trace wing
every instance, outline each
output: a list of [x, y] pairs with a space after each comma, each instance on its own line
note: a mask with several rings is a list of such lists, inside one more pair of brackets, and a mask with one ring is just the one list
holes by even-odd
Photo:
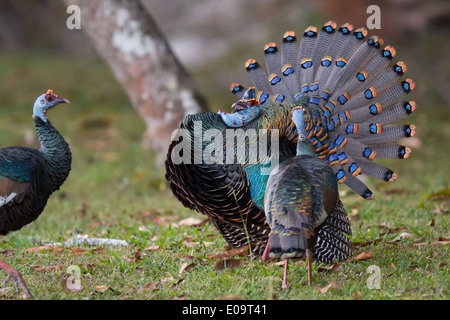
[[0, 150], [0, 208], [6, 205], [12, 206], [11, 205], [22, 202], [26, 196], [30, 188], [38, 167], [38, 163], [32, 154], [37, 151], [26, 148], [15, 148], [5, 148]]
[[[242, 165], [238, 163], [227, 164], [225, 146], [221, 143], [217, 143], [217, 149], [210, 139], [203, 136], [210, 132], [214, 132], [218, 135], [215, 139], [225, 141], [224, 135], [227, 128], [218, 114], [206, 113], [202, 114], [189, 115], [185, 118], [180, 127], [180, 140], [171, 142], [166, 159], [166, 178], [174, 195], [182, 202], [184, 206], [226, 223], [239, 224], [246, 220], [259, 221], [264, 221], [264, 213], [256, 207], [251, 198], [248, 175]], [[207, 156], [216, 157], [218, 161], [209, 161]]]

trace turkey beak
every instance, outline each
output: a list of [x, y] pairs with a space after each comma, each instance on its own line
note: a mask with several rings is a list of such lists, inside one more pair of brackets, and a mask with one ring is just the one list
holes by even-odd
[[61, 100], [58, 102], [63, 103], [69, 103], [70, 104], [71, 103], [68, 99], [62, 98], [58, 98]]

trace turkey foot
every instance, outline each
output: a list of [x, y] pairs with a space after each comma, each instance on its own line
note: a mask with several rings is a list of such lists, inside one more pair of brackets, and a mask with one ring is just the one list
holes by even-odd
[[20, 273], [16, 270], [1, 260], [0, 261], [0, 268], [5, 270], [8, 274], [7, 278], [6, 279], [5, 284], [10, 280], [12, 280], [17, 290], [17, 284], [19, 284], [25, 292], [27, 298], [31, 298], [33, 297], [24, 280]]

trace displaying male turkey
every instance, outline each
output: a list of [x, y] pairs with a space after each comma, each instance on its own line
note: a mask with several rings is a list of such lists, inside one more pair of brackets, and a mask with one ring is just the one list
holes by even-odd
[[[46, 205], [48, 199], [53, 192], [59, 189], [68, 176], [71, 168], [71, 153], [68, 144], [47, 118], [47, 111], [61, 103], [69, 103], [69, 101], [54, 94], [52, 90], [48, 90], [45, 94], [40, 95], [35, 101], [33, 111], [33, 118], [35, 126], [41, 145], [39, 150], [23, 147], [9, 147], [0, 149], [0, 234], [5, 236], [8, 232], [17, 230], [38, 218]], [[31, 294], [19, 272], [0, 260], [0, 267], [9, 273], [8, 277], [20, 284], [29, 297]]]
[[[317, 237], [317, 233], [338, 204], [339, 196], [336, 177], [331, 167], [325, 162], [315, 156], [315, 149], [307, 135], [304, 122], [304, 109], [301, 105], [293, 109], [292, 118], [298, 133], [296, 156], [288, 159], [280, 163], [275, 173], [270, 176], [267, 183], [265, 195], [265, 214], [271, 230], [265, 251], [263, 255], [263, 260], [275, 258], [285, 259], [285, 271], [282, 288], [287, 288], [287, 277], [288, 259], [295, 258], [301, 258], [306, 255], [308, 259], [308, 284], [311, 285], [311, 262]], [[349, 243], [348, 246], [334, 246], [339, 250], [345, 252], [348, 257], [351, 253]], [[333, 227], [327, 226], [329, 234], [339, 237], [339, 232]], [[350, 226], [346, 224], [346, 234], [351, 234]], [[346, 239], [341, 239], [337, 244], [346, 243]]]
[[[187, 207], [209, 216], [225, 239], [233, 247], [240, 247], [251, 243], [254, 253], [261, 254], [265, 246], [270, 229], [265, 221], [264, 198], [269, 175], [262, 173], [261, 169], [272, 168], [270, 160], [271, 155], [258, 157], [256, 164], [248, 154], [238, 161], [227, 161], [227, 154], [244, 145], [247, 151], [251, 150], [251, 138], [228, 144], [224, 142], [221, 150], [211, 147], [213, 141], [225, 140], [231, 129], [242, 129], [241, 136], [254, 129], [267, 130], [268, 150], [272, 148], [271, 137], [278, 145], [279, 157], [271, 159], [283, 163], [296, 155], [297, 129], [291, 118], [291, 111], [306, 99], [304, 121], [305, 130], [314, 147], [316, 157], [330, 166], [338, 183], [343, 183], [366, 199], [373, 199], [373, 193], [357, 176], [362, 173], [385, 181], [394, 181], [397, 177], [393, 171], [375, 162], [378, 159], [401, 159], [409, 157], [410, 149], [394, 142], [400, 138], [413, 136], [416, 128], [411, 125], [391, 124], [408, 116], [415, 108], [414, 101], [401, 101], [415, 86], [411, 79], [401, 80], [407, 66], [403, 61], [391, 63], [396, 53], [392, 46], [383, 47], [383, 40], [375, 35], [367, 39], [367, 31], [363, 28], [353, 30], [353, 26], [347, 23], [337, 28], [335, 22], [326, 22], [319, 33], [313, 25], [305, 29], [301, 44], [293, 31], [285, 32], [280, 49], [273, 43], [266, 44], [264, 51], [267, 72], [254, 59], [249, 59], [244, 65], [255, 87], [247, 90], [239, 84], [231, 84], [231, 91], [240, 99], [233, 105], [234, 113], [219, 112], [187, 115], [181, 124], [179, 133], [170, 146], [166, 162], [166, 177], [175, 196]], [[336, 206], [317, 233], [317, 239], [314, 250], [314, 258], [321, 262], [328, 263], [348, 257], [351, 253], [351, 243], [345, 235], [350, 225], [341, 201], [337, 201]], [[333, 235], [326, 231], [335, 228]], [[293, 181], [299, 177], [292, 176]]]

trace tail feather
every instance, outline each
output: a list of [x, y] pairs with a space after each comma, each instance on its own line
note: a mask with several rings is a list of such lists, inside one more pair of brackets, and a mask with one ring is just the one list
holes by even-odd
[[[327, 21], [319, 32], [315, 26], [307, 27], [299, 44], [294, 31], [289, 31], [284, 34], [280, 51], [274, 43], [267, 44], [263, 50], [267, 69], [267, 75], [259, 64], [246, 64], [248, 74], [258, 90], [263, 91], [269, 96], [268, 101], [295, 103], [305, 103], [302, 99], [306, 97], [307, 119], [304, 124], [316, 150], [316, 156], [326, 161], [331, 165], [339, 182], [344, 182], [362, 196], [370, 199], [373, 193], [356, 177], [360, 172], [384, 179], [392, 171], [371, 161], [378, 159], [400, 159], [408, 157], [412, 150], [394, 143], [400, 138], [414, 136], [415, 130], [414, 125], [391, 125], [396, 122], [403, 119], [416, 109], [415, 101], [402, 101], [416, 86], [411, 79], [401, 80], [407, 68], [403, 61], [392, 62], [397, 52], [392, 46], [384, 46], [384, 40], [375, 35], [368, 37], [367, 29], [361, 28], [353, 30], [353, 26], [347, 23], [338, 28], [333, 21]], [[236, 86], [231, 89], [238, 97], [243, 94], [241, 87]], [[394, 181], [390, 178], [386, 181]]]
[[322, 227], [318, 232], [314, 249], [314, 259], [320, 262], [328, 264], [332, 263], [333, 261], [346, 259], [352, 256], [352, 245], [350, 240], [347, 235], [351, 236], [351, 225], [347, 215], [347, 213], [341, 201], [339, 199], [334, 209], [325, 221]]
[[267, 71], [269, 75], [274, 74], [279, 74], [281, 70], [282, 66], [281, 58], [281, 54], [276, 44], [271, 42], [271, 43], [266, 44], [264, 48], [264, 55]]

